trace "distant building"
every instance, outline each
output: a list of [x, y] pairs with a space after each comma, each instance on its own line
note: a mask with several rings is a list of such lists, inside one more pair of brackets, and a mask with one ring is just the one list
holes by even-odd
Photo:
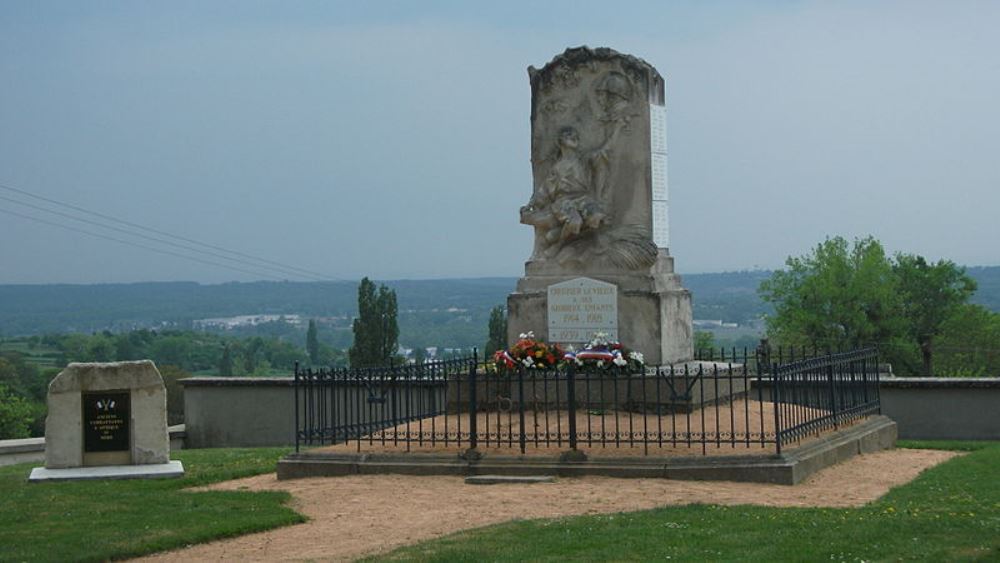
[[259, 314], [255, 315], [245, 315], [230, 317], [201, 319], [193, 321], [193, 326], [195, 329], [218, 328], [229, 330], [242, 327], [246, 327], [275, 322], [283, 322], [295, 326], [299, 326], [303, 324], [301, 315], [295, 314], [282, 315], [266, 314]]
[[733, 328], [739, 328], [739, 323], [726, 323], [721, 320], [699, 320], [695, 319], [692, 323], [695, 329], [708, 329]]

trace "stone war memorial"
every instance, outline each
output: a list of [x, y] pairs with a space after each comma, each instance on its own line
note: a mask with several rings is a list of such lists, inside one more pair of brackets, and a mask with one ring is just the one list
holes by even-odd
[[796, 484], [820, 469], [857, 455], [892, 447], [896, 437], [896, 424], [880, 414], [878, 353], [874, 347], [786, 362], [764, 342], [755, 350], [694, 358], [691, 295], [675, 272], [669, 246], [664, 79], [648, 62], [607, 48], [567, 48], [539, 70], [529, 66], [532, 186], [520, 210], [520, 222], [534, 229], [533, 248], [523, 276], [508, 299], [507, 345], [483, 365], [475, 355], [376, 370], [296, 369], [293, 389], [296, 450], [278, 462], [278, 479], [377, 473], [465, 475], [470, 483], [511, 482], [518, 479], [598, 475], [621, 477], [743, 481]]
[[166, 411], [166, 393], [162, 378], [152, 361], [140, 361], [108, 363], [71, 363], [50, 383], [47, 401], [45, 467], [34, 468], [28, 480], [35, 481], [114, 478], [156, 478], [181, 476], [185, 472], [180, 461], [171, 461]]
[[551, 342], [577, 346], [587, 342], [598, 332], [644, 353], [647, 363], [655, 365], [687, 361], [693, 357], [691, 294], [682, 286], [669, 251], [666, 127], [664, 80], [654, 67], [642, 60], [607, 48], [569, 48], [540, 69], [529, 68], [531, 91], [531, 162], [534, 181], [530, 198], [520, 211], [520, 222], [534, 228], [534, 248], [515, 292], [508, 297], [508, 343], [530, 331]]

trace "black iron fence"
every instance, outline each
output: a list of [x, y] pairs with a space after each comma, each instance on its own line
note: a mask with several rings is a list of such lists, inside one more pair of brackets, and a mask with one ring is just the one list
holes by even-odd
[[295, 370], [296, 447], [345, 444], [359, 451], [368, 448], [414, 451], [445, 448], [466, 449], [500, 448], [527, 454], [529, 449], [552, 448], [578, 450], [648, 453], [698, 449], [702, 451], [744, 448], [781, 451], [783, 445], [851, 422], [878, 411], [878, 356], [874, 349], [820, 356], [778, 364], [766, 347], [671, 366], [649, 367], [641, 371], [568, 367], [564, 370], [521, 369], [489, 373], [473, 357], [375, 369]]
[[880, 411], [878, 354], [875, 348], [860, 350], [816, 357], [787, 364], [772, 364], [772, 389], [775, 419], [775, 426], [778, 430], [776, 443], [779, 451], [782, 444], [799, 440], [808, 435], [839, 427]]
[[[421, 444], [425, 435], [432, 437], [440, 436], [447, 442], [449, 436], [462, 436], [461, 420], [450, 419], [454, 426], [450, 429], [446, 418], [442, 429], [437, 427], [435, 416], [445, 412], [449, 385], [454, 386], [456, 393], [461, 393], [462, 382], [475, 379], [476, 360], [472, 357], [380, 368], [301, 369], [295, 365], [295, 392], [296, 450], [301, 445], [331, 444], [375, 436], [376, 432], [388, 428], [402, 428], [393, 435], [393, 445], [412, 438]], [[425, 430], [425, 420], [430, 426]]]
[[768, 369], [772, 363], [783, 365], [818, 357], [822, 357], [849, 351], [842, 349], [836, 349], [814, 345], [810, 346], [781, 345], [775, 346], [770, 345], [767, 339], [762, 339], [757, 347], [723, 347], [699, 349], [695, 353], [695, 359], [701, 361], [735, 362], [746, 364], [750, 366], [761, 366], [761, 376], [770, 377]]

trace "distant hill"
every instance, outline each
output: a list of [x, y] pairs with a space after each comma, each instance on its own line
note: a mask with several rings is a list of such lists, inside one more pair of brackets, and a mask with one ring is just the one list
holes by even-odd
[[992, 266], [990, 267], [970, 267], [966, 269], [967, 273], [977, 281], [978, 287], [977, 291], [971, 299], [973, 303], [979, 304], [995, 312], [1000, 312], [1000, 266]]
[[[149, 283], [81, 285], [0, 285], [0, 335], [11, 336], [51, 333], [115, 331], [163, 327], [190, 328], [195, 319], [256, 314], [299, 314], [305, 317], [347, 317], [356, 314], [356, 282], [259, 282], [204, 285], [191, 282], [153, 282]], [[399, 280], [383, 282], [397, 291], [400, 313], [401, 343], [408, 346], [481, 346], [485, 341], [489, 309], [506, 302], [506, 297], [515, 287], [516, 277], [463, 279]], [[761, 281], [770, 276], [771, 271], [683, 274], [684, 285], [693, 292], [695, 319], [718, 319], [728, 323], [749, 324], [768, 310], [755, 293]], [[973, 301], [1000, 312], [1000, 267], [973, 267], [966, 270], [980, 285]]]
[[696, 274], [686, 274], [682, 276], [684, 286], [692, 292], [695, 319], [720, 320], [727, 323], [750, 324], [759, 318], [771, 309], [759, 299], [757, 289], [762, 281], [771, 276], [771, 271], [761, 270], [752, 271]]
[[[138, 327], [176, 326], [187, 327], [195, 319], [253, 314], [300, 314], [308, 317], [352, 315], [356, 312], [357, 282], [259, 282], [204, 285], [192, 282], [152, 282], [148, 283], [81, 285], [0, 285], [0, 333], [8, 336], [38, 334], [49, 332], [85, 332], [125, 330]], [[489, 308], [504, 301], [516, 282], [515, 278], [480, 278], [476, 279], [400, 280], [384, 282], [397, 291], [400, 310], [466, 309]]]

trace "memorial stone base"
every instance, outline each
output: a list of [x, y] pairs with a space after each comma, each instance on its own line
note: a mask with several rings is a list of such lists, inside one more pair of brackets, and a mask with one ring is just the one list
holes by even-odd
[[673, 259], [663, 251], [650, 271], [641, 273], [605, 271], [562, 272], [550, 265], [530, 262], [526, 266], [526, 276], [519, 280], [515, 292], [508, 296], [508, 345], [516, 342], [520, 334], [532, 331], [535, 335], [548, 341], [554, 341], [548, 333], [549, 322], [548, 291], [549, 286], [577, 278], [584, 277], [613, 284], [617, 287], [617, 338], [626, 346], [643, 354], [647, 365], [667, 365], [690, 360], [693, 356], [692, 311], [690, 292], [682, 287], [680, 277], [673, 272]]
[[184, 475], [184, 468], [182, 462], [175, 460], [164, 463], [140, 465], [120, 465], [50, 469], [42, 467], [34, 467], [29, 477], [29, 482], [84, 480], [154, 479], [180, 477]]

